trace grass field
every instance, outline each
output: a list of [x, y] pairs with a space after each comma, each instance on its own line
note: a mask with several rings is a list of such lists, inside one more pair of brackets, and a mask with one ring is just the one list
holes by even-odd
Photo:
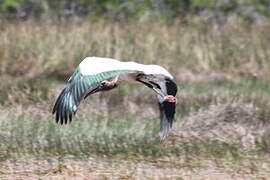
[[[64, 23], [54, 24], [30, 21], [20, 22], [0, 21], [0, 174], [0, 179], [62, 179], [70, 177], [81, 179], [104, 179], [113, 177], [120, 179], [162, 178], [166, 179], [270, 179], [269, 143], [270, 133], [270, 90], [269, 81], [270, 29], [268, 24], [257, 25], [255, 29], [243, 22], [219, 26], [200, 22], [185, 24], [175, 22], [174, 24], [129, 22], [124, 24], [92, 20], [77, 20]], [[70, 125], [59, 125], [55, 123], [51, 111], [57, 97], [70, 75], [82, 59], [87, 56], [98, 56], [115, 58], [128, 61], [133, 60], [147, 64], [154, 63], [168, 68], [176, 78], [179, 90], [178, 97], [182, 100], [178, 103], [176, 118], [171, 136], [164, 142], [160, 142], [158, 137], [159, 127], [159, 114], [155, 94], [147, 88], [135, 85], [123, 84], [117, 89], [105, 93], [95, 94], [82, 103], [75, 119]]]

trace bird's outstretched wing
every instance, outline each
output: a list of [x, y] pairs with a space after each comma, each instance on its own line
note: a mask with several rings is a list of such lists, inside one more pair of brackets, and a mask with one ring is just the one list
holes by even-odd
[[[157, 94], [159, 103], [160, 115], [160, 135], [161, 139], [163, 139], [167, 137], [169, 133], [173, 123], [174, 119], [176, 104], [171, 102], [164, 101], [163, 97], [159, 94]], [[177, 90], [177, 86], [173, 80], [169, 79], [165, 79], [164, 81], [158, 83], [161, 88], [162, 91], [166, 93], [165, 94], [169, 95], [176, 96]]]
[[173, 123], [175, 112], [175, 103], [166, 101], [164, 101], [164, 97], [168, 95], [176, 96], [177, 90], [177, 86], [175, 82], [171, 79], [166, 77], [162, 79], [156, 77], [152, 75], [147, 75], [143, 74], [139, 76], [138, 75], [137, 81], [141, 82], [142, 83], [148, 87], [153, 89], [157, 93], [158, 101], [160, 112], [160, 135], [161, 139], [163, 139], [167, 137], [169, 133]]
[[119, 76], [127, 74], [134, 72], [135, 71], [125, 70], [115, 70], [106, 72], [102, 72], [97, 74], [91, 75], [84, 75], [81, 73], [79, 68], [77, 68], [62, 91], [57, 99], [53, 109], [53, 114], [56, 113], [56, 121], [58, 124], [59, 120], [61, 124], [66, 123], [69, 121], [72, 121], [72, 117], [76, 112], [81, 101], [82, 100], [90, 94], [100, 91], [104, 90], [108, 90], [109, 88], [103, 86], [102, 81], [110, 79]]

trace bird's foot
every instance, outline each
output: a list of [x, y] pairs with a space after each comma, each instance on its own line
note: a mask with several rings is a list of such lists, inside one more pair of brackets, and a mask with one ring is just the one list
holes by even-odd
[[106, 81], [102, 81], [101, 83], [103, 86], [110, 87], [114, 87], [115, 86], [115, 82], [114, 81], [110, 81], [104, 80]]
[[102, 86], [111, 87], [115, 87], [117, 83], [119, 77], [117, 75], [116, 77], [109, 81], [110, 80], [105, 80], [101, 82]]
[[179, 100], [175, 97], [171, 95], [168, 95], [164, 97], [164, 101], [170, 102], [173, 103], [177, 103], [178, 101]]

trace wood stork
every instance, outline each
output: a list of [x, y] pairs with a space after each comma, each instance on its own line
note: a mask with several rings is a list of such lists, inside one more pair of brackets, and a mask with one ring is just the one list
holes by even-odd
[[171, 74], [167, 70], [160, 66], [156, 65], [145, 65], [134, 62], [122, 62], [118, 60], [108, 58], [92, 57], [86, 57], [79, 65], [58, 97], [54, 106], [52, 114], [56, 113], [56, 122], [65, 123], [72, 121], [72, 117], [76, 112], [81, 101], [90, 95], [97, 92], [102, 91], [110, 90], [118, 86], [122, 82], [141, 83], [154, 90], [157, 94], [160, 112], [160, 136], [162, 140], [167, 137], [172, 126], [175, 112], [175, 105], [177, 101], [176, 97], [177, 90], [177, 86]]

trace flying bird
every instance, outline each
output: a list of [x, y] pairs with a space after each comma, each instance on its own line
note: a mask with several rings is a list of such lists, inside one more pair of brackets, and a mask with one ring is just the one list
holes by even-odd
[[74, 115], [75, 115], [81, 101], [90, 95], [97, 92], [110, 90], [116, 88], [120, 83], [125, 82], [137, 83], [142, 84], [152, 89], [156, 92], [160, 111], [160, 138], [165, 139], [169, 134], [174, 119], [175, 109], [175, 105], [177, 101], [176, 95], [177, 91], [177, 86], [172, 75], [167, 70], [160, 66], [156, 65], [146, 65], [133, 62], [122, 62], [116, 59], [95, 57], [87, 57], [81, 62], [68, 81], [66, 85], [56, 100], [52, 113], [56, 115], [56, 122], [61, 124], [71, 122]]

